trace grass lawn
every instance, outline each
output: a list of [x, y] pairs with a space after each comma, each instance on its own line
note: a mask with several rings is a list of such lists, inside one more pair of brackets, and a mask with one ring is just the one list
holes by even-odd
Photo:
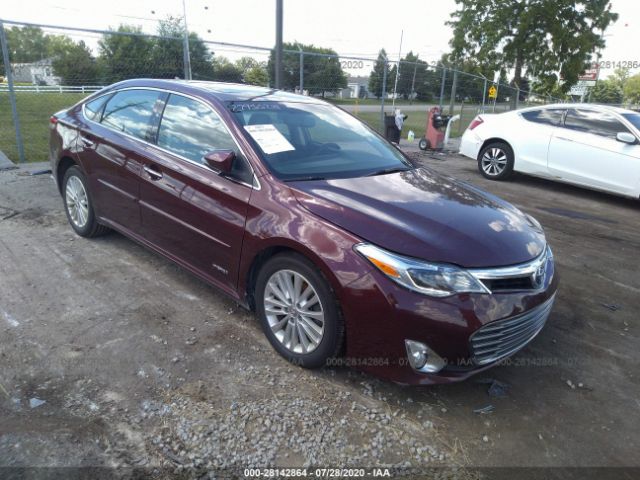
[[[15, 97], [20, 121], [26, 159], [29, 162], [46, 161], [48, 157], [49, 117], [56, 112], [72, 105], [88, 95], [72, 93], [61, 93], [49, 92], [45, 93], [25, 92], [18, 92]], [[19, 159], [8, 93], [0, 92], [0, 149], [13, 161], [17, 163]]]

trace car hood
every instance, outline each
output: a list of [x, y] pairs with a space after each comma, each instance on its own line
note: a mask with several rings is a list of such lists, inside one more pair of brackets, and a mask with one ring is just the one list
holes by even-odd
[[293, 182], [289, 184], [300, 204], [314, 214], [331, 222], [367, 241], [394, 252], [430, 261], [448, 263], [466, 267], [487, 267], [511, 265], [529, 261], [542, 253], [546, 245], [544, 233], [529, 222], [521, 211], [501, 199], [467, 184], [422, 168], [384, 175], [357, 178]]

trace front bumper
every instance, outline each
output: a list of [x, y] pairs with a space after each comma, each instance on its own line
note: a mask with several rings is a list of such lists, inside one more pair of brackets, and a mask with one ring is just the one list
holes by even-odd
[[[459, 381], [493, 366], [527, 345], [537, 334], [544, 324], [551, 308], [558, 283], [557, 274], [550, 275], [540, 289], [531, 291], [485, 294], [460, 294], [442, 298], [434, 298], [410, 291], [394, 283], [381, 273], [374, 270], [348, 286], [341, 300], [348, 333], [345, 363], [385, 379], [399, 383], [415, 385], [445, 383]], [[544, 320], [536, 316], [538, 323], [525, 329], [517, 344], [485, 362], [474, 353], [473, 336], [489, 323], [492, 328], [504, 322], [543, 311]], [[409, 365], [405, 343], [407, 339], [426, 344], [446, 361], [446, 366], [437, 373], [423, 373], [415, 370]]]

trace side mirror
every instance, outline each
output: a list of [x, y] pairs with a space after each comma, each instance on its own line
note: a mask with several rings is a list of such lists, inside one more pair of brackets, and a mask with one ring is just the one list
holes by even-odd
[[637, 141], [636, 137], [632, 134], [628, 132], [618, 132], [616, 136], [617, 141], [618, 141], [629, 144], [633, 144], [637, 143]]
[[235, 152], [232, 150], [216, 150], [209, 153], [204, 156], [205, 163], [213, 170], [221, 174], [231, 173], [233, 162], [235, 158]]

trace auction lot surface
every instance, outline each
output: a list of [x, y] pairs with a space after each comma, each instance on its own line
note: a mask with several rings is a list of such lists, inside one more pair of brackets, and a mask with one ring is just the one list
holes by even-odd
[[[547, 325], [533, 343], [506, 363], [460, 384], [418, 388], [393, 385], [343, 367], [310, 372], [287, 364], [272, 350], [253, 316], [175, 265], [116, 233], [91, 241], [77, 237], [67, 223], [60, 198], [49, 175], [29, 176], [26, 172], [47, 166], [38, 164], [0, 174], [0, 466], [72, 466], [141, 467], [147, 475], [162, 477], [192, 467], [302, 466], [306, 464], [322, 467], [404, 465], [416, 467], [457, 466], [463, 470], [445, 472], [452, 476], [476, 476], [476, 467], [497, 466], [639, 466], [640, 393], [638, 344], [640, 295], [640, 203], [542, 180], [519, 176], [506, 184], [481, 179], [474, 162], [459, 156], [412, 154], [433, 169], [473, 183], [508, 200], [541, 221], [553, 248], [561, 281], [557, 302]], [[561, 472], [547, 471], [547, 479]]]

